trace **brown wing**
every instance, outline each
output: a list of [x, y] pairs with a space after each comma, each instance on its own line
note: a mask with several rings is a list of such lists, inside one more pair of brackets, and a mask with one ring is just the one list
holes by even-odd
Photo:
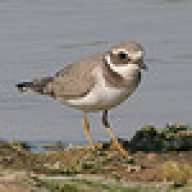
[[76, 97], [80, 97], [86, 95], [89, 91], [93, 87], [95, 83], [95, 79], [93, 75], [92, 70], [97, 66], [101, 64], [102, 60], [100, 53], [89, 58], [81, 60], [80, 61], [73, 64], [68, 65], [56, 73], [52, 81], [48, 84], [46, 88], [46, 92], [56, 98], [71, 99], [75, 99]]

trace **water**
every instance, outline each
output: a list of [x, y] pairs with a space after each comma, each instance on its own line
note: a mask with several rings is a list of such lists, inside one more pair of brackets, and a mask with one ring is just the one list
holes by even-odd
[[25, 143], [30, 147], [30, 151], [34, 153], [41, 153], [49, 151], [56, 150], [56, 151], [61, 149], [62, 150], [63, 150], [68, 147], [73, 146], [83, 145], [85, 144], [86, 146], [86, 141], [83, 141], [85, 142], [74, 140], [76, 141], [47, 141], [43, 140], [45, 141], [22, 141]]
[[[117, 135], [130, 138], [142, 124], [153, 124], [160, 126], [168, 122], [180, 122], [186, 124], [192, 124], [191, 114], [192, 110], [192, 53], [192, 27], [191, 23], [192, 13], [192, 0], [145, 0], [141, 1], [121, 0], [83, 0], [79, 1], [73, 0], [40, 0], [36, 1], [24, 0], [0, 0], [0, 6], [0, 123], [0, 138], [7, 139], [36, 140], [85, 140], [81, 125], [81, 113], [62, 105], [58, 102], [46, 97], [29, 94], [20, 94], [14, 86], [19, 81], [32, 79], [40, 76], [52, 74], [66, 64], [98, 51], [106, 50], [115, 43], [121, 40], [136, 40], [142, 43], [146, 50], [146, 62], [149, 67], [149, 72], [145, 73], [141, 85], [133, 96], [121, 106], [111, 111], [110, 116], [113, 129]], [[95, 139], [103, 140], [108, 137], [101, 123], [99, 114], [90, 114], [89, 118], [91, 122], [91, 130]]]

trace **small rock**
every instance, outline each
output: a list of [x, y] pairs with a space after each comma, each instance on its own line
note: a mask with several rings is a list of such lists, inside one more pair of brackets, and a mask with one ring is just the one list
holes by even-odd
[[135, 172], [139, 172], [141, 170], [141, 166], [128, 166], [127, 171], [127, 172], [131, 173]]

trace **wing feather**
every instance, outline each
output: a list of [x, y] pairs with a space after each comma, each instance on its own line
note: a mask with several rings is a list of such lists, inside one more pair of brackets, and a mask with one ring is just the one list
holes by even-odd
[[74, 99], [77, 97], [81, 97], [87, 94], [95, 84], [95, 78], [92, 72], [93, 69], [102, 62], [101, 56], [102, 55], [98, 54], [89, 58], [80, 60], [80, 61], [73, 64], [70, 64], [58, 71], [53, 77], [53, 81], [48, 84], [46, 90], [49, 94], [50, 92], [52, 96], [56, 98], [70, 99]]

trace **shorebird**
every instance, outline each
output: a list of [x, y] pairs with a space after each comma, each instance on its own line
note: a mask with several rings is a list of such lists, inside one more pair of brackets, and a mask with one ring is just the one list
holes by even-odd
[[144, 49], [140, 43], [133, 41], [123, 42], [125, 41], [119, 43], [107, 51], [93, 55], [87, 58], [84, 58], [74, 63], [68, 65], [61, 69], [55, 74], [52, 76], [39, 78], [29, 82], [23, 82], [16, 85], [20, 91], [32, 91], [43, 95], [47, 95], [56, 99], [67, 105], [83, 111], [82, 124], [88, 141], [93, 148], [95, 147], [94, 141], [90, 133], [90, 129], [86, 114], [90, 112], [102, 111], [102, 122], [110, 137], [113, 143], [121, 153], [125, 154], [127, 153], [118, 141], [118, 139], [111, 130], [108, 118], [108, 111], [113, 108], [119, 105], [133, 93], [141, 81], [141, 71], [147, 68], [144, 62]]

